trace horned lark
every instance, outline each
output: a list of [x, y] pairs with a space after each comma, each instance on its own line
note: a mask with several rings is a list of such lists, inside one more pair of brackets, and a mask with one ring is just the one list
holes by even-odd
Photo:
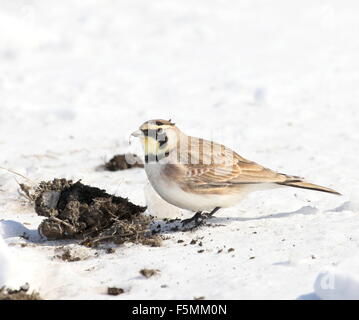
[[276, 172], [244, 158], [225, 146], [214, 142], [189, 136], [182, 132], [169, 120], [151, 120], [142, 124], [138, 130], [131, 134], [140, 138], [145, 154], [145, 170], [151, 184], [157, 193], [167, 202], [178, 207], [197, 212], [192, 218], [182, 221], [185, 225], [191, 222], [198, 226], [206, 218], [211, 217], [218, 209], [229, 207], [237, 204], [251, 192], [285, 186], [314, 190], [340, 195], [334, 190], [306, 182], [302, 178]]

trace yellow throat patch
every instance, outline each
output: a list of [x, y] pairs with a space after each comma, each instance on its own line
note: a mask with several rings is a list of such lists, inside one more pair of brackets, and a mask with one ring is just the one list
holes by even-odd
[[[155, 139], [152, 137], [145, 137], [143, 142], [144, 144], [144, 148], [145, 154], [156, 154], [158, 153], [160, 149], [159, 146], [159, 142]], [[162, 153], [162, 150], [161, 151]]]

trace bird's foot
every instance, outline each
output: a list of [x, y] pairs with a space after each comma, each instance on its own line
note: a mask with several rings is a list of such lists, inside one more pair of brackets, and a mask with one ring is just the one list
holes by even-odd
[[192, 230], [199, 227], [204, 224], [204, 222], [208, 219], [212, 217], [213, 216], [209, 213], [203, 213], [199, 211], [192, 217], [188, 219], [182, 220], [182, 230], [187, 231]]
[[203, 212], [201, 211], [196, 212], [194, 216], [193, 217], [188, 219], [182, 220], [182, 229], [183, 231], [187, 231], [192, 230], [199, 227], [204, 224], [204, 222], [208, 219], [212, 218], [215, 212], [216, 213], [220, 208], [221, 207], [216, 207], [210, 212], [201, 213]]

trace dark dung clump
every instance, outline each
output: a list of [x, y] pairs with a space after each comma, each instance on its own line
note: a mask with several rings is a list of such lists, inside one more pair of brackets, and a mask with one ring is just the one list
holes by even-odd
[[83, 244], [90, 246], [96, 246], [99, 242], [106, 241], [112, 241], [118, 244], [123, 243], [128, 241], [133, 242], [156, 246], [160, 245], [160, 237], [152, 235], [148, 228], [153, 218], [142, 214], [146, 208], [131, 203], [128, 199], [111, 195], [100, 189], [83, 184], [79, 181], [75, 183], [69, 180], [63, 179], [54, 179], [53, 181], [41, 182], [35, 192], [34, 198], [35, 204], [35, 210], [38, 215], [48, 217], [39, 225], [39, 232], [49, 240], [68, 239], [81, 239]]

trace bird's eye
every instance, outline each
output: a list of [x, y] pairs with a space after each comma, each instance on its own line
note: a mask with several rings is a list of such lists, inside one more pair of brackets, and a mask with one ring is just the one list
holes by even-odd
[[157, 129], [157, 134], [161, 135], [162, 133], [163, 135], [164, 131], [162, 128], [158, 128], [160, 129]]

